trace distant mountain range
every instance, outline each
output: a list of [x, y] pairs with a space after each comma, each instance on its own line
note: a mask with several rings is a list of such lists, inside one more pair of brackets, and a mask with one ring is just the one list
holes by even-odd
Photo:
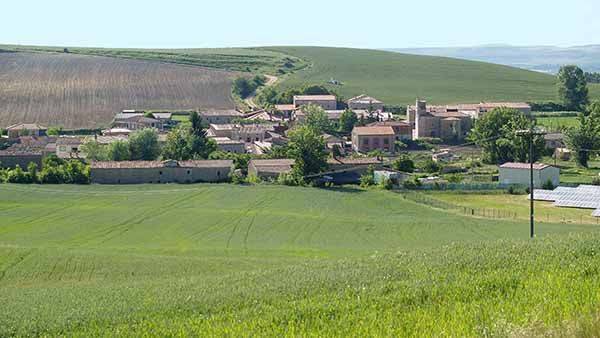
[[600, 45], [593, 45], [570, 47], [537, 46], [521, 47], [506, 45], [485, 45], [487, 46], [466, 47], [434, 48], [387, 49], [385, 50], [397, 52], [420, 55], [442, 56], [470, 60], [487, 62], [517, 67], [537, 71], [549, 73], [557, 73], [561, 66], [567, 64], [574, 64], [589, 72], [600, 72]]

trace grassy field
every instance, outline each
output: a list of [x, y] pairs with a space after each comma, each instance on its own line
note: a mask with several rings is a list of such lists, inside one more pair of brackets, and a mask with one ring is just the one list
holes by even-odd
[[533, 242], [518, 240], [527, 236], [527, 223], [462, 217], [417, 204], [391, 192], [348, 189], [326, 190], [272, 186], [195, 185], [132, 186], [30, 186], [0, 185], [0, 297], [4, 308], [0, 321], [0, 335], [156, 336], [215, 335], [242, 336], [351, 336], [438, 336], [529, 335], [540, 332], [596, 333], [600, 268], [597, 226], [585, 225], [539, 224], [540, 238]]
[[124, 109], [169, 109], [232, 108], [234, 104], [231, 97], [231, 83], [234, 73], [197, 67], [192, 67], [145, 61], [68, 54], [46, 53], [0, 53], [0, 127], [5, 127], [14, 123], [25, 122], [37, 122], [45, 125], [60, 126], [67, 128], [85, 128], [102, 127], [108, 125], [116, 113]]
[[543, 116], [539, 117], [536, 117], [537, 125], [544, 127], [549, 131], [561, 131], [578, 125], [578, 117], [574, 116], [562, 117], [564, 116]]
[[[529, 203], [526, 195], [511, 195], [501, 191], [497, 192], [432, 192], [427, 194], [435, 199], [456, 205], [475, 209], [494, 218], [494, 210], [499, 210], [509, 212], [516, 214], [516, 219], [525, 221], [529, 220]], [[563, 223], [574, 224], [578, 223], [593, 224], [600, 224], [600, 219], [591, 216], [593, 210], [589, 209], [561, 208], [553, 206], [552, 202], [545, 202], [539, 201], [535, 203], [535, 213], [539, 222], [550, 223]]]

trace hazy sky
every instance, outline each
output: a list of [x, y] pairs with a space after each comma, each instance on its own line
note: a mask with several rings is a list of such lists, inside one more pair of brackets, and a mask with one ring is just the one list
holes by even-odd
[[73, 46], [134, 47], [214, 47], [284, 45], [311, 45], [374, 48], [454, 46], [466, 46], [486, 44], [543, 45], [567, 45], [600, 44], [600, 21], [596, 18], [600, 10], [600, 0], [387, 0], [354, 1], [320, 0], [287, 1], [263, 0], [232, 1], [228, 0], [198, 1], [186, 0], [157, 1], [149, 0], [5, 0], [0, 7], [3, 15], [0, 21], [0, 43]]

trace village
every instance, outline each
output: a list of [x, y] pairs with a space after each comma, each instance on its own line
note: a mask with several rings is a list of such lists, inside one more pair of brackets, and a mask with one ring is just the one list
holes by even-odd
[[[78, 162], [89, 167], [88, 182], [94, 184], [122, 184], [228, 182], [265, 182], [291, 184], [290, 177], [297, 159], [286, 156], [285, 149], [290, 141], [289, 131], [320, 117], [328, 127], [320, 130], [325, 162], [318, 170], [303, 173], [302, 180], [314, 185], [343, 185], [347, 184], [380, 185], [390, 189], [468, 189], [504, 189], [510, 187], [529, 187], [531, 170], [535, 171], [534, 184], [536, 189], [553, 189], [561, 184], [560, 169], [549, 164], [537, 163], [532, 167], [526, 162], [507, 162], [495, 167], [481, 165], [479, 150], [468, 138], [476, 121], [495, 109], [505, 109], [527, 116], [531, 115], [531, 106], [524, 102], [482, 102], [478, 104], [428, 105], [425, 100], [417, 99], [414, 105], [407, 105], [405, 116], [386, 111], [384, 102], [364, 94], [340, 103], [336, 95], [295, 95], [292, 104], [280, 104], [268, 109], [259, 109], [246, 113], [236, 110], [160, 111], [126, 110], [116, 113], [110, 127], [92, 134], [80, 135], [63, 131], [59, 133], [39, 124], [25, 123], [8, 126], [3, 140], [8, 146], [0, 152], [0, 163], [3, 168], [36, 171], [43, 167], [47, 158]], [[159, 149], [165, 148], [170, 134], [190, 124], [191, 115], [196, 115], [203, 126], [202, 136], [215, 147], [208, 156], [171, 158]], [[130, 136], [150, 131], [155, 138], [157, 150], [154, 155], [133, 160], [130, 155], [114, 158], [97, 155], [102, 150], [127, 148]], [[545, 133], [543, 149], [555, 159], [570, 160], [571, 152], [565, 147], [564, 136], [560, 133]]]

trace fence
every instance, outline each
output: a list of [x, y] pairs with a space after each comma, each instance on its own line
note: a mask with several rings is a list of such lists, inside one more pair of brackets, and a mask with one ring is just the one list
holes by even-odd
[[517, 213], [513, 211], [488, 208], [474, 208], [462, 206], [443, 201], [433, 198], [421, 193], [402, 193], [403, 197], [417, 203], [427, 205], [435, 208], [454, 211], [468, 216], [492, 218], [497, 219], [517, 219]]
[[[525, 219], [529, 216], [523, 215], [519, 218], [518, 213], [514, 211], [489, 208], [475, 208], [462, 206], [439, 200], [429, 196], [425, 193], [398, 191], [405, 199], [435, 208], [456, 212], [467, 216], [497, 219]], [[585, 215], [566, 217], [564, 215], [556, 216], [558, 215], [537, 211], [535, 217], [538, 222], [565, 224], [596, 224], [600, 225], [600, 217], [592, 217], [590, 211], [590, 216], [583, 216]]]

